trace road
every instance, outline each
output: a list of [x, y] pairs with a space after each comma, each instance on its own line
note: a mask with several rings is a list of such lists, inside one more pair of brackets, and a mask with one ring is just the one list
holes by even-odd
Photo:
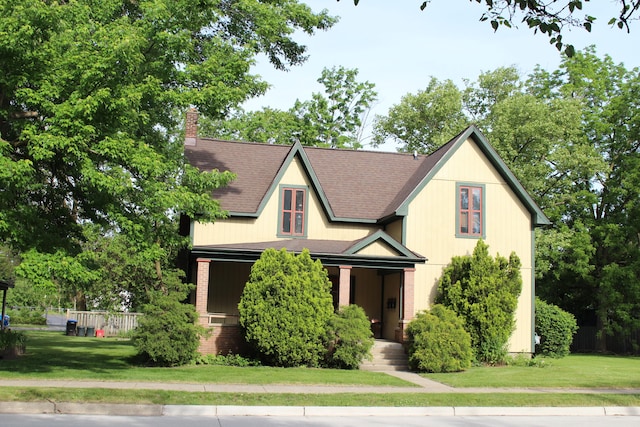
[[588, 427], [637, 427], [640, 423], [640, 417], [632, 416], [617, 417], [609, 416], [605, 417], [567, 416], [550, 417], [500, 416], [485, 416], [471, 417], [463, 416], [441, 417], [365, 417], [247, 417], [187, 416], [175, 417], [171, 416], [153, 417], [66, 415], [39, 414], [35, 415], [5, 415], [0, 415], [0, 427], [85, 427], [89, 425], [93, 427], [194, 427], [251, 427], [255, 426], [266, 427], [334, 427], [338, 426], [351, 427], [397, 426], [402, 427], [459, 427], [463, 426], [486, 427]]

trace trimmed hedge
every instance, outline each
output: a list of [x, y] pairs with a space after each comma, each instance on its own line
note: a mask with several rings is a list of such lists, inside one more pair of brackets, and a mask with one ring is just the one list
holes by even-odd
[[327, 367], [343, 369], [358, 369], [360, 365], [365, 358], [371, 358], [370, 350], [374, 343], [373, 333], [372, 333], [369, 320], [364, 310], [360, 307], [356, 305], [350, 305], [341, 308], [329, 321], [327, 335], [327, 352], [325, 362]]
[[536, 349], [536, 353], [546, 356], [559, 358], [570, 354], [570, 346], [573, 340], [574, 335], [578, 329], [576, 320], [574, 316], [555, 305], [547, 303], [539, 298], [536, 298], [535, 305], [535, 328], [536, 332], [540, 337], [540, 343]]
[[465, 329], [463, 320], [452, 310], [438, 303], [429, 311], [420, 312], [409, 324], [407, 328], [408, 341], [409, 365], [410, 369], [419, 372], [431, 372], [436, 373], [461, 371], [470, 367], [473, 356], [471, 345], [471, 337]]
[[265, 364], [284, 367], [303, 366], [319, 366], [325, 358], [325, 340], [328, 322], [333, 313], [333, 303], [331, 293], [331, 284], [326, 271], [319, 260], [313, 262], [307, 249], [297, 256], [283, 249], [279, 251], [267, 248], [252, 267], [250, 277], [244, 289], [239, 306], [240, 324], [244, 330], [245, 336], [248, 343]]

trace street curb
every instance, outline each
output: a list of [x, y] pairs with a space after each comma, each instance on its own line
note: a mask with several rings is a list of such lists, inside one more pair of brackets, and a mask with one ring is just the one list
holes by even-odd
[[259, 416], [300, 417], [369, 417], [449, 417], [492, 416], [586, 416], [590, 417], [633, 416], [640, 417], [640, 407], [375, 407], [315, 406], [268, 406], [200, 405], [159, 405], [79, 403], [65, 402], [0, 402], [0, 414], [56, 414], [89, 415], [142, 416], [209, 416], [213, 417], [226, 416]]

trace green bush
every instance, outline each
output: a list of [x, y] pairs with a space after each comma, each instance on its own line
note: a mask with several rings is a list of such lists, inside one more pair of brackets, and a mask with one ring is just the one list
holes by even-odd
[[0, 331], [0, 352], [2, 352], [16, 348], [23, 350], [25, 349], [27, 339], [26, 335], [22, 332], [9, 330], [10, 329], [4, 329]]
[[470, 334], [465, 330], [463, 320], [456, 315], [454, 311], [442, 305], [434, 305], [430, 311], [419, 312], [407, 327], [409, 362], [409, 369], [420, 372], [431, 372], [436, 373], [461, 371], [470, 367], [473, 357]]
[[218, 355], [209, 354], [205, 355], [199, 355], [193, 363], [200, 365], [225, 366], [242, 367], [255, 366], [259, 366], [261, 365], [259, 361], [252, 359], [236, 354]]
[[324, 342], [328, 322], [333, 312], [333, 303], [330, 291], [331, 287], [327, 272], [319, 261], [313, 261], [307, 249], [297, 256], [284, 250], [266, 249], [253, 266], [249, 280], [244, 289], [239, 306], [240, 323], [248, 343], [265, 364], [276, 366], [318, 366], [324, 358], [325, 352]]
[[18, 310], [8, 309], [6, 314], [10, 317], [10, 323], [13, 325], [46, 325], [46, 319], [43, 311], [37, 310], [32, 310], [27, 308], [23, 308]]
[[555, 305], [547, 303], [536, 297], [535, 306], [535, 328], [536, 332], [540, 337], [540, 344], [537, 346], [536, 353], [551, 357], [563, 357], [569, 354], [574, 335], [578, 329], [576, 320], [574, 316]]
[[342, 308], [330, 318], [327, 330], [327, 352], [325, 361], [325, 365], [329, 367], [343, 369], [358, 369], [362, 361], [366, 358], [370, 359], [371, 355], [370, 351], [374, 341], [373, 334], [371, 330], [370, 322], [364, 310], [360, 307], [356, 305], [350, 305]]
[[176, 366], [188, 364], [196, 359], [200, 343], [200, 339], [206, 331], [203, 327], [195, 323], [198, 317], [194, 305], [182, 303], [183, 293], [179, 292], [172, 292], [167, 295], [157, 291], [150, 299], [149, 303], [145, 305], [143, 310], [144, 316], [140, 317], [137, 327], [132, 335], [133, 341], [139, 355], [149, 363], [159, 366]]
[[473, 350], [479, 362], [493, 364], [505, 362], [508, 353], [507, 345], [515, 326], [515, 313], [519, 296], [522, 288], [522, 282], [520, 270], [521, 263], [516, 254], [512, 253], [508, 260], [498, 255], [494, 259], [489, 255], [488, 246], [480, 239], [471, 256], [461, 256], [453, 257], [451, 262], [445, 269], [438, 285], [438, 295], [435, 301], [450, 308], [464, 320], [465, 328], [471, 336]]

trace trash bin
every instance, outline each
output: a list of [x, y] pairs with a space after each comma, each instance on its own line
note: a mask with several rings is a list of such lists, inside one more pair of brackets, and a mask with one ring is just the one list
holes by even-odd
[[84, 326], [77, 326], [77, 336], [79, 336], [84, 337], [86, 334], [86, 327]]
[[94, 337], [95, 335], [95, 327], [87, 327], [86, 332], [86, 336], [89, 337]]
[[75, 320], [68, 320], [66, 324], [66, 335], [71, 336], [75, 336], [77, 333], [77, 321]]
[[3, 319], [2, 320], [2, 324], [4, 328], [8, 328], [10, 325], [10, 316], [5, 314]]

